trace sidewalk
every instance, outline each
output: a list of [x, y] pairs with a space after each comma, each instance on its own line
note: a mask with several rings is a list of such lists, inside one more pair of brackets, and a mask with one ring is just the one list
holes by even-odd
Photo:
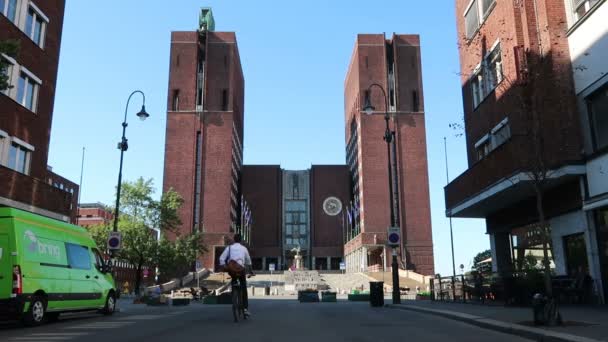
[[396, 309], [412, 310], [441, 316], [480, 326], [486, 328], [544, 341], [608, 341], [608, 307], [578, 306], [564, 306], [559, 309], [566, 325], [559, 327], [553, 327], [533, 326], [532, 321], [532, 309], [523, 307], [511, 307], [443, 302], [421, 301], [405, 301], [400, 305], [389, 306]]

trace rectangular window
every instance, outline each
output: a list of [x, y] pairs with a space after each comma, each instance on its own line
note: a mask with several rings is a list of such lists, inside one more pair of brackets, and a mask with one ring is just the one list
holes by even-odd
[[476, 108], [500, 83], [503, 79], [502, 63], [501, 48], [499, 42], [486, 57], [485, 56], [479, 66], [473, 71], [473, 75], [471, 79], [471, 88], [473, 100], [473, 107]]
[[18, 0], [0, 0], [0, 12], [6, 16], [9, 20], [15, 24], [17, 24], [17, 11], [19, 3]]
[[4, 165], [5, 145], [6, 144], [8, 140], [6, 136], [2, 135], [1, 134], [2, 132], [0, 131], [0, 165]]
[[415, 89], [412, 93], [412, 98], [413, 112], [418, 112], [419, 110], [419, 103], [418, 94], [416, 90]]
[[4, 66], [1, 70], [0, 68], [0, 74], [5, 78], [8, 85], [9, 85], [8, 88], [0, 92], [8, 96], [9, 95], [9, 91], [12, 86], [12, 79], [11, 79], [14, 67], [14, 66], [11, 61], [6, 60], [6, 59], [1, 56], [0, 55], [0, 60], [1, 60]]
[[72, 244], [70, 243], [66, 243], [66, 248], [68, 256], [69, 266], [74, 269], [91, 270], [91, 256], [89, 251], [87, 247], [79, 245]]
[[488, 15], [495, 4], [496, 2], [496, 0], [481, 0], [481, 14], [482, 12], [484, 19]]
[[29, 174], [29, 155], [31, 151], [13, 141], [9, 147], [8, 160], [7, 167], [24, 174]]
[[35, 82], [37, 81], [33, 79], [26, 73], [21, 71], [20, 77], [18, 82], [17, 97], [16, 101], [33, 112], [36, 112], [37, 98], [38, 89], [39, 85]]
[[473, 108], [476, 108], [482, 101], [485, 95], [484, 92], [484, 78], [482, 68], [481, 68], [476, 71], [471, 80], [471, 86], [473, 101]]
[[465, 19], [465, 23], [466, 35], [467, 39], [471, 39], [473, 37], [480, 25], [478, 10], [478, 5], [477, 0], [473, 0], [468, 10], [464, 15]]
[[481, 160], [490, 153], [491, 149], [491, 140], [489, 135], [488, 134], [481, 138], [475, 145], [476, 152], [477, 154], [477, 160]]
[[174, 111], [179, 111], [179, 90], [174, 90], [173, 96], [173, 100], [172, 109]]
[[41, 47], [43, 47], [44, 33], [48, 19], [35, 5], [31, 3], [27, 13], [26, 21], [24, 29], [25, 34], [29, 36], [35, 43]]
[[502, 60], [500, 44], [498, 44], [490, 53], [485, 60], [485, 64], [487, 67], [487, 77], [488, 93], [495, 89], [497, 85], [501, 82], [503, 77], [502, 70]]
[[506, 142], [511, 136], [510, 126], [508, 122], [508, 121], [504, 123], [502, 123], [493, 130], [492, 131], [492, 149], [495, 149]]
[[599, 91], [590, 96], [587, 100], [590, 117], [594, 143], [596, 150], [602, 149], [608, 147], [608, 84]]
[[222, 90], [222, 97], [221, 110], [223, 111], [227, 111], [228, 109], [228, 93], [227, 89], [223, 89], [225, 90]]
[[572, 3], [575, 20], [578, 20], [584, 17], [600, 0], [571, 0], [574, 2]]

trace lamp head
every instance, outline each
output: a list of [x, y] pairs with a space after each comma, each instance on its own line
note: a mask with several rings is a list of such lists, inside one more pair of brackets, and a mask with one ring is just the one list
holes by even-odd
[[142, 109], [141, 110], [137, 115], [140, 119], [141, 121], [145, 121], [150, 115], [146, 112], [145, 105], [142, 105]]
[[376, 107], [372, 106], [369, 96], [366, 96], [365, 103], [363, 110], [367, 115], [372, 115]]

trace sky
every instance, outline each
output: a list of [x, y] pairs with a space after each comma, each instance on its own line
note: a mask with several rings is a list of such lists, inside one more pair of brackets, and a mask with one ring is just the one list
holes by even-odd
[[[116, 146], [121, 136], [126, 103], [131, 92], [139, 89], [145, 93], [149, 119], [142, 123], [135, 115], [141, 107], [142, 99], [136, 94], [130, 102], [127, 133], [130, 149], [125, 153], [123, 180], [134, 180], [139, 177], [153, 178], [159, 193], [162, 186], [171, 31], [194, 31], [198, 24], [198, 13], [201, 6], [212, 7], [218, 31], [236, 31], [245, 80], [244, 164], [279, 164], [286, 169], [307, 169], [312, 164], [345, 164], [344, 113], [344, 81], [357, 33], [420, 34], [421, 41], [433, 236], [436, 272], [448, 276], [452, 271], [449, 222], [445, 215], [443, 188], [446, 183], [444, 148], [444, 136], [447, 140], [450, 180], [467, 170], [467, 162], [464, 137], [457, 137], [448, 124], [462, 120], [462, 105], [454, 5], [453, 1], [352, 0], [260, 1], [236, 0], [179, 1], [153, 0], [107, 0], [103, 1], [67, 1], [64, 22], [49, 159], [54, 171], [77, 183], [80, 179], [82, 151], [85, 147], [81, 202], [100, 202], [110, 205], [114, 203], [120, 153]], [[490, 247], [483, 220], [453, 219], [456, 268], [462, 263], [468, 271], [474, 255]]]

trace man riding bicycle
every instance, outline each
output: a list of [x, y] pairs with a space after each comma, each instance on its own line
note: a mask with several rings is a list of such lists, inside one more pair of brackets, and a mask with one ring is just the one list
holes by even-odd
[[238, 233], [233, 236], [233, 243], [224, 250], [219, 259], [220, 266], [223, 270], [228, 272], [232, 279], [239, 279], [243, 290], [241, 291], [242, 295], [242, 301], [244, 309], [244, 313], [246, 316], [250, 316], [248, 309], [248, 300], [246, 279], [247, 277], [247, 273], [253, 274], [251, 266], [252, 264], [249, 252], [246, 247], [241, 244], [242, 238]]

